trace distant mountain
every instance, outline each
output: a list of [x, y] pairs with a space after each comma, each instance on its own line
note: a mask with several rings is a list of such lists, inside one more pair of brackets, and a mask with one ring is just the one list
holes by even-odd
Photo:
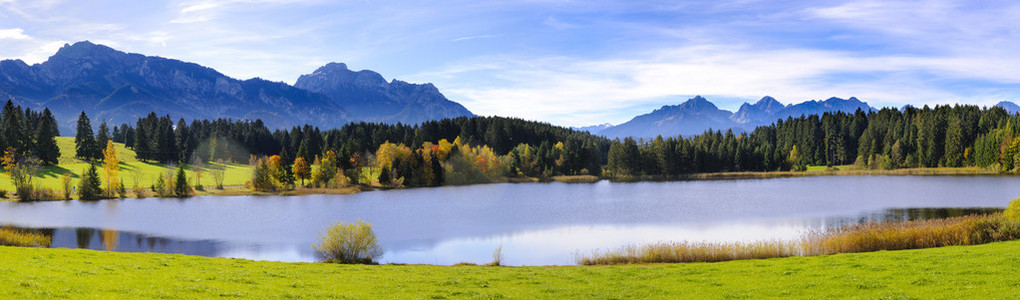
[[848, 99], [832, 98], [822, 101], [808, 101], [794, 105], [783, 105], [774, 98], [767, 96], [753, 104], [745, 103], [734, 113], [720, 109], [701, 96], [696, 96], [680, 105], [672, 106], [665, 106], [650, 113], [636, 117], [628, 122], [603, 130], [597, 133], [611, 138], [628, 136], [640, 138], [651, 138], [658, 135], [667, 136], [683, 135], [688, 136], [700, 134], [710, 129], [723, 131], [732, 129], [736, 132], [748, 131], [760, 126], [771, 124], [777, 120], [792, 117], [838, 111], [852, 113], [858, 110], [869, 111], [874, 110], [870, 106], [854, 97]]
[[602, 124], [594, 125], [579, 127], [571, 127], [571, 129], [573, 129], [577, 131], [581, 131], [588, 132], [592, 134], [598, 134], [604, 130], [613, 127], [613, 125], [609, 123], [604, 123]]
[[309, 74], [300, 76], [294, 87], [327, 95], [346, 110], [350, 114], [362, 120], [374, 122], [416, 124], [425, 121], [474, 115], [458, 103], [448, 100], [433, 84], [412, 84], [397, 80], [387, 81], [379, 74], [370, 70], [352, 71], [343, 63], [330, 63]]
[[[815, 114], [820, 115], [826, 112], [835, 112], [839, 111], [851, 113], [860, 109], [866, 112], [874, 109], [869, 106], [855, 97], [851, 97], [847, 99], [833, 97], [822, 101], [812, 100], [793, 105], [788, 105], [785, 109], [778, 111], [776, 117], [772, 121], [780, 118], [785, 119], [788, 117], [799, 117], [803, 115], [808, 115]], [[757, 124], [761, 126], [766, 124]]]
[[782, 111], [787, 108], [771, 96], [765, 96], [754, 104], [745, 103], [729, 118], [734, 122], [740, 124], [760, 124], [775, 121], [774, 117], [776, 117], [780, 111]]
[[649, 138], [659, 135], [665, 136], [688, 135], [699, 134], [709, 129], [727, 129], [737, 125], [729, 119], [732, 113], [718, 108], [712, 103], [700, 96], [696, 96], [679, 105], [664, 106], [648, 114], [638, 116], [627, 122], [602, 131], [601, 134], [608, 137], [623, 137], [628, 136]]
[[[224, 118], [243, 119], [261, 119], [271, 129], [306, 124], [329, 128], [338, 127], [351, 121], [416, 122], [450, 116], [471, 115], [466, 109], [442, 96], [432, 84], [419, 85], [396, 81], [386, 83], [379, 74], [369, 71], [349, 72], [343, 64], [330, 64], [313, 74], [302, 76], [301, 85], [315, 90], [307, 90], [283, 83], [258, 79], [238, 80], [201, 65], [163, 58], [123, 52], [85, 41], [62, 47], [45, 62], [29, 66], [20, 60], [0, 60], [0, 97], [13, 97], [18, 104], [36, 109], [48, 106], [59, 121], [62, 135], [73, 135], [73, 126], [81, 111], [85, 111], [97, 126], [102, 119], [112, 124], [135, 123], [137, 119], [151, 112], [188, 120]], [[350, 105], [355, 113], [347, 112], [345, 105]]]
[[1012, 102], [1006, 101], [1002, 101], [997, 104], [994, 106], [1000, 107], [1006, 110], [1008, 113], [1013, 114], [1020, 112], [1020, 106]]

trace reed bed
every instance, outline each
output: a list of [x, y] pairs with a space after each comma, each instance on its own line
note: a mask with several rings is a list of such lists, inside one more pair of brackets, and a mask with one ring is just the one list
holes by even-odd
[[49, 247], [51, 243], [51, 237], [42, 234], [25, 232], [9, 227], [0, 227], [0, 246], [10, 246], [33, 247]]
[[799, 240], [715, 243], [711, 242], [664, 242], [641, 246], [625, 246], [614, 250], [593, 252], [589, 255], [578, 255], [576, 259], [579, 265], [605, 265], [616, 264], [714, 262], [733, 260], [774, 258], [794, 256], [808, 256], [888, 250], [916, 249], [957, 245], [973, 245], [1001, 241], [1020, 239], [1020, 221], [997, 214], [975, 215], [942, 219], [899, 222], [870, 222], [807, 232]]

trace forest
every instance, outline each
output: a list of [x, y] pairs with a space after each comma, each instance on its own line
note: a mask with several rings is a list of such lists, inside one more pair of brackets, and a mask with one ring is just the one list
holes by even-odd
[[[710, 131], [694, 136], [657, 137], [651, 140], [614, 140], [545, 123], [499, 117], [465, 117], [426, 122], [418, 125], [370, 123], [350, 123], [340, 128], [323, 130], [309, 125], [271, 131], [261, 120], [177, 120], [151, 113], [134, 123], [110, 127], [103, 121], [95, 133], [84, 111], [77, 121], [76, 152], [79, 159], [100, 160], [106, 140], [125, 144], [136, 152], [138, 159], [154, 162], [186, 164], [214, 161], [248, 162], [254, 170], [265, 170], [260, 182], [254, 175], [252, 185], [264, 190], [285, 189], [299, 181], [304, 186], [327, 187], [355, 184], [374, 184], [394, 186], [426, 186], [488, 182], [509, 178], [546, 178], [562, 175], [591, 175], [606, 178], [622, 178], [642, 176], [669, 177], [693, 173], [804, 170], [808, 165], [837, 166], [851, 165], [871, 169], [922, 168], [975, 166], [1003, 172], [1020, 168], [1020, 118], [998, 107], [984, 108], [970, 105], [942, 106], [831, 113], [790, 118], [746, 132]], [[50, 142], [58, 133], [51, 113], [19, 108], [9, 101], [3, 109], [0, 146], [10, 147], [22, 155], [38, 157], [43, 164], [56, 164], [56, 145]]]
[[1020, 158], [1017, 154], [1020, 146], [1020, 117], [1008, 114], [1004, 109], [997, 107], [983, 109], [972, 105], [941, 106], [917, 108], [908, 106], [902, 110], [887, 108], [874, 112], [830, 113], [778, 120], [772, 125], [759, 127], [749, 133], [736, 134], [732, 132], [709, 131], [697, 136], [687, 138], [681, 137], [657, 138], [650, 141], [636, 141], [630, 138], [613, 142], [608, 153], [606, 171], [609, 176], [664, 175], [711, 172], [804, 170], [809, 165], [835, 166], [852, 164], [860, 167], [874, 169], [919, 168], [976, 166], [1002, 171], [1011, 171], [1020, 165]]

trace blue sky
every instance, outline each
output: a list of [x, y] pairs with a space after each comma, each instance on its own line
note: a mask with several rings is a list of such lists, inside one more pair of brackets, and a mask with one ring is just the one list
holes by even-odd
[[344, 62], [354, 69], [371, 69], [390, 79], [436, 84], [444, 94], [480, 115], [512, 116], [570, 126], [608, 122], [616, 124], [663, 105], [678, 104], [694, 95], [703, 95], [724, 109], [734, 110], [742, 103], [770, 95], [787, 104], [814, 99], [855, 96], [875, 106], [891, 106], [957, 103], [988, 105], [1020, 98], [1020, 3], [987, 1], [584, 1], [550, 0], [495, 1], [288, 1], [266, 0], [118, 1], [0, 0], [0, 57], [21, 59], [31, 64], [41, 62], [66, 43], [88, 40], [126, 51], [173, 58], [206, 65], [238, 79], [257, 77], [289, 83], [329, 62]]

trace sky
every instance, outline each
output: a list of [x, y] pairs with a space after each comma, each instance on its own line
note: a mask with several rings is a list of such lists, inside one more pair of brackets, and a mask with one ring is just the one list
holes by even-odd
[[499, 1], [274, 0], [118, 1], [0, 0], [0, 59], [20, 59], [30, 64], [43, 62], [66, 43], [87, 40], [128, 52], [172, 58], [205, 65], [237, 79], [259, 78], [290, 83], [329, 62], [344, 62], [353, 70], [370, 69], [390, 78], [416, 83], [433, 83], [449, 98], [479, 115], [511, 116], [566, 126], [618, 123], [665, 105], [675, 105], [700, 94], [724, 109], [736, 110], [742, 102], [753, 102], [768, 94], [785, 104], [832, 97], [856, 97], [876, 107], [962, 103], [989, 106], [1001, 101], [1020, 101], [1020, 5], [1010, 1], [608, 1], [533, 0]]

